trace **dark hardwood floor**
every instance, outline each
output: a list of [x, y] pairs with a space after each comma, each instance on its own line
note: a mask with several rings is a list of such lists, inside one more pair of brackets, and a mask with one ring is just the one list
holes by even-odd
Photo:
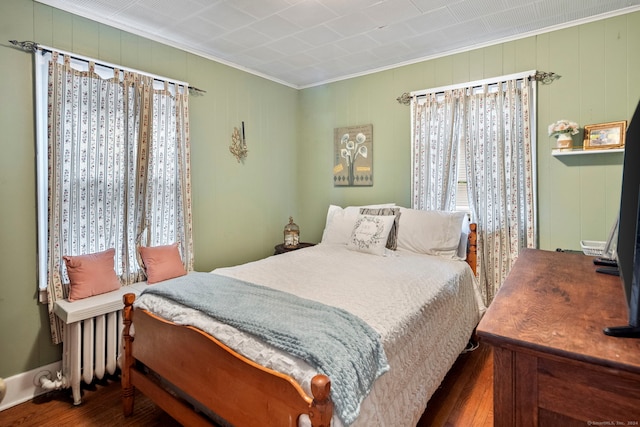
[[[90, 427], [115, 426], [148, 426], [179, 427], [178, 423], [157, 407], [143, 395], [136, 393], [134, 414], [128, 418], [123, 417], [120, 401], [120, 384], [117, 377], [96, 382], [83, 388], [83, 403], [77, 407], [73, 405], [70, 390], [55, 391], [38, 397], [30, 401], [0, 412], [0, 426], [25, 426], [52, 427], [67, 426]], [[491, 349], [481, 344], [475, 351], [461, 355], [429, 403], [428, 407], [418, 424], [418, 427], [470, 426], [477, 427], [489, 427], [493, 425], [493, 374]]]

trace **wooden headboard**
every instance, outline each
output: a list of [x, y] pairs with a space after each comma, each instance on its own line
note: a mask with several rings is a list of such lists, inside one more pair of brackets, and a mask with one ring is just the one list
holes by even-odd
[[470, 232], [468, 237], [468, 241], [467, 256], [466, 261], [470, 266], [474, 274], [477, 275], [477, 224], [471, 222], [470, 227]]

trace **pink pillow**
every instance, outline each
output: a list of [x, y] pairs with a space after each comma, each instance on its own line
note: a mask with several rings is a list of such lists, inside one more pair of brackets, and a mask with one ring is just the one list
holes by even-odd
[[121, 284], [114, 270], [114, 260], [115, 250], [112, 248], [105, 251], [86, 255], [72, 256], [63, 256], [70, 282], [69, 297], [69, 301], [73, 301], [112, 291], [120, 288]]
[[143, 262], [147, 277], [148, 284], [151, 284], [177, 277], [182, 276], [187, 274], [182, 262], [178, 249], [178, 243], [169, 245], [152, 247], [139, 246], [139, 251]]

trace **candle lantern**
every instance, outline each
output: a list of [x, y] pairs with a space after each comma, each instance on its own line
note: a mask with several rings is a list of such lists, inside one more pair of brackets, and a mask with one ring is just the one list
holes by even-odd
[[284, 231], [284, 248], [294, 248], [298, 247], [299, 243], [299, 229], [298, 225], [293, 222], [293, 218], [289, 216], [289, 223], [285, 226]]

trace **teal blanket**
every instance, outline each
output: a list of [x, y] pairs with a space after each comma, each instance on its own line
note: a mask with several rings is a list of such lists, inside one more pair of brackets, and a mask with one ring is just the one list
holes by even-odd
[[186, 306], [197, 309], [222, 322], [249, 333], [276, 347], [302, 359], [320, 372], [328, 376], [332, 382], [331, 394], [336, 413], [345, 425], [351, 424], [359, 414], [361, 403], [371, 389], [373, 382], [389, 368], [379, 334], [359, 318], [341, 309], [298, 297], [291, 294], [216, 274], [196, 272], [150, 286], [143, 293], [159, 295]]

